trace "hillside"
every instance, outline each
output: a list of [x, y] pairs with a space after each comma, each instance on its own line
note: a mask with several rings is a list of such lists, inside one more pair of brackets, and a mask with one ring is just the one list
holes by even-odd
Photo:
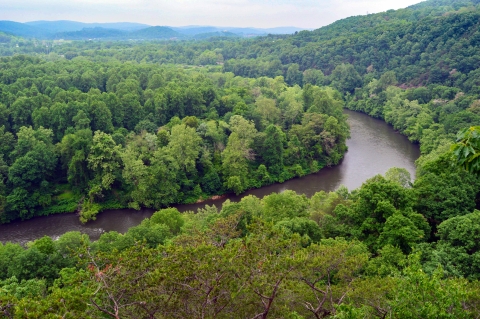
[[18, 36], [29, 38], [43, 38], [48, 37], [52, 33], [48, 31], [41, 28], [38, 28], [21, 23], [10, 21], [2, 20], [4, 21], [0, 21], [0, 32], [2, 32], [13, 35]]
[[[269, 60], [278, 59], [284, 65], [295, 63], [299, 65], [300, 70], [319, 69], [329, 75], [339, 63], [352, 63], [360, 74], [366, 74], [370, 65], [378, 72], [394, 70], [400, 82], [417, 82], [428, 80], [429, 70], [436, 67], [444, 71], [455, 69], [465, 73], [480, 67], [479, 55], [470, 51], [479, 47], [479, 16], [480, 12], [477, 1], [449, 1], [450, 5], [441, 5], [436, 1], [427, 1], [419, 5], [400, 10], [348, 18], [311, 32], [305, 31], [291, 37], [283, 38], [281, 42], [265, 45], [271, 39], [265, 38], [256, 39], [247, 44], [226, 49], [224, 55], [224, 59], [250, 59]], [[235, 66], [227, 66], [226, 71], [235, 71]], [[463, 4], [467, 6], [459, 10], [455, 9]]]
[[222, 32], [218, 31], [216, 32], [211, 32], [195, 34], [193, 37], [193, 38], [197, 40], [202, 40], [217, 37], [223, 37], [236, 38], [240, 38], [241, 36], [235, 33], [229, 32]]
[[127, 33], [123, 31], [113, 29], [109, 29], [98, 27], [93, 28], [85, 28], [80, 31], [65, 32], [57, 33], [55, 34], [55, 38], [62, 39], [72, 40], [93, 39], [116, 39], [124, 37]]
[[7, 34], [2, 32], [0, 32], [0, 43], [1, 43], [5, 44], [10, 43], [13, 37], [13, 36]]
[[175, 30], [184, 34], [193, 36], [195, 35], [213, 32], [230, 32], [242, 36], [254, 35], [259, 36], [270, 34], [292, 34], [303, 30], [305, 29], [294, 27], [287, 27], [265, 28], [264, 29], [258, 28], [249, 28], [227, 27], [199, 26], [185, 26], [183, 27], [171, 27]]
[[[170, 63], [187, 63], [196, 64], [193, 60], [206, 50], [218, 49], [225, 61], [224, 71], [247, 77], [270, 76], [281, 74], [287, 77], [287, 71], [290, 66], [292, 75], [297, 65], [300, 72], [310, 69], [321, 70], [323, 74], [330, 75], [338, 64], [346, 63], [352, 64], [360, 76], [378, 77], [385, 71], [394, 71], [399, 82], [408, 86], [426, 85], [432, 83], [450, 85], [453, 78], [448, 73], [455, 69], [455, 77], [461, 78], [480, 66], [480, 56], [477, 52], [480, 40], [479, 27], [480, 14], [478, 1], [436, 1], [432, 0], [404, 9], [348, 18], [313, 31], [302, 31], [295, 35], [274, 35], [256, 38], [246, 41], [219, 41], [200, 44], [180, 43], [168, 49], [176, 53], [168, 57]], [[173, 29], [191, 36], [197, 32], [202, 33], [213, 31], [211, 27], [187, 27]], [[156, 29], [143, 29], [140, 34], [145, 38]], [[185, 56], [186, 47], [197, 51], [195, 56]], [[289, 79], [289, 83], [303, 84], [300, 75], [294, 79]], [[168, 31], [164, 37], [178, 37], [178, 34]], [[155, 63], [155, 56], [148, 53], [148, 59]], [[115, 50], [122, 50], [122, 44], [116, 44]], [[83, 50], [81, 45], [74, 50]]]
[[132, 32], [127, 35], [128, 37], [138, 39], [163, 39], [180, 38], [184, 38], [184, 35], [171, 29], [172, 28], [161, 26], [154, 26], [156, 27], [151, 27]]
[[117, 29], [100, 27], [84, 28], [79, 31], [59, 32], [51, 36], [55, 39], [76, 40], [100, 39], [107, 40], [122, 40], [131, 39], [150, 40], [161, 39], [184, 38], [186, 37], [182, 34], [177, 32], [167, 27], [150, 27], [132, 31], [126, 31]]
[[63, 20], [57, 21], [37, 21], [27, 22], [24, 24], [47, 30], [53, 33], [64, 32], [80, 31], [85, 28], [102, 28], [119, 30], [124, 31], [134, 31], [142, 29], [149, 27], [149, 26], [144, 24], [123, 22], [115, 23], [85, 23], [73, 21]]
[[114, 39], [118, 40], [133, 39], [146, 40], [175, 38], [176, 39], [206, 39], [211, 37], [226, 36], [232, 36], [229, 34], [220, 34], [226, 32], [234, 34], [240, 37], [244, 37], [265, 35], [269, 33], [276, 34], [292, 34], [303, 29], [292, 27], [282, 27], [266, 29], [250, 28], [242, 28], [203, 26], [170, 27], [164, 26], [153, 26], [137, 23], [120, 22], [116, 23], [86, 23], [64, 20], [56, 21], [36, 21], [21, 23], [10, 21], [0, 21], [0, 32], [4, 32], [10, 34], [27, 38], [45, 39], [60, 39], [77, 40], [100, 39]]

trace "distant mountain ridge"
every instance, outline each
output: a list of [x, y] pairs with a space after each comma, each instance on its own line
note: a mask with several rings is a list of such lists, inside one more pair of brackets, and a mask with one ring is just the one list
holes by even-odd
[[99, 27], [95, 27], [93, 28], [84, 28], [80, 31], [62, 32], [56, 33], [54, 37], [59, 38], [73, 40], [94, 39], [101, 38], [105, 39], [116, 38], [121, 38], [128, 34], [124, 31], [114, 29], [110, 29]]
[[4, 20], [0, 22], [0, 31], [7, 34], [29, 38], [50, 39], [82, 40], [87, 39], [158, 39], [203, 39], [211, 37], [225, 36], [234, 37], [243, 37], [260, 36], [270, 34], [292, 34], [305, 29], [294, 27], [258, 28], [223, 27], [207, 26], [186, 26], [180, 27], [158, 26], [151, 26], [146, 24], [125, 22], [111, 23], [85, 23], [81, 22], [64, 20], [52, 21], [34, 21], [23, 23]]
[[143, 24], [137, 23], [121, 22], [117, 23], [87, 23], [65, 20], [61, 20], [57, 21], [37, 21], [27, 22], [24, 24], [31, 26], [41, 28], [55, 33], [62, 32], [67, 32], [80, 31], [85, 28], [98, 28], [115, 29], [123, 31], [135, 31], [146, 28], [150, 27], [150, 25]]
[[251, 35], [256, 35], [279, 34], [292, 34], [306, 29], [299, 28], [290, 26], [285, 27], [265, 28], [252, 28], [230, 27], [225, 27], [203, 26], [185, 26], [181, 27], [172, 27], [172, 29], [177, 31], [188, 35], [192, 35], [211, 32], [228, 32], [246, 36]]
[[27, 37], [31, 37], [42, 38], [46, 37], [48, 33], [44, 29], [38, 28], [25, 24], [12, 21], [7, 21], [3, 20], [5, 21], [0, 21], [0, 32], [4, 32], [4, 33], [18, 36]]

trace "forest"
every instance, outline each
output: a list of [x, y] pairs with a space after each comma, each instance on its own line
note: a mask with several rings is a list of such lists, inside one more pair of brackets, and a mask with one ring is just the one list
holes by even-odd
[[288, 87], [282, 77], [249, 79], [218, 72], [143, 64], [122, 64], [111, 60], [102, 64], [84, 59], [54, 63], [26, 56], [1, 59], [3, 84], [1, 111], [3, 120], [0, 127], [2, 155], [2, 204], [0, 214], [2, 222], [55, 213], [79, 211], [83, 222], [92, 219], [101, 209], [119, 207], [149, 207], [158, 209], [176, 203], [190, 203], [227, 192], [241, 193], [246, 190], [318, 171], [323, 167], [337, 164], [343, 156], [349, 131], [342, 109], [342, 95], [330, 87]]
[[[0, 243], [0, 314], [6, 318], [457, 318], [478, 318], [480, 312], [480, 4], [477, 0], [430, 0], [404, 9], [348, 18], [317, 30], [247, 39], [215, 37], [200, 41], [72, 41], [61, 43], [7, 36], [0, 48], [0, 222], [78, 211], [82, 223], [92, 219], [104, 209], [153, 207], [158, 212], [124, 234], [108, 231], [95, 242], [79, 232], [69, 232], [56, 239], [44, 237], [24, 245]], [[365, 182], [359, 189], [317, 193], [311, 198], [289, 191], [260, 198], [247, 195], [239, 203], [227, 201], [220, 209], [210, 205], [195, 212], [180, 213], [172, 204], [194, 202], [230, 192], [237, 193], [309, 174], [341, 162], [350, 133], [343, 107], [384, 120], [422, 149], [414, 181], [405, 169], [394, 168]]]

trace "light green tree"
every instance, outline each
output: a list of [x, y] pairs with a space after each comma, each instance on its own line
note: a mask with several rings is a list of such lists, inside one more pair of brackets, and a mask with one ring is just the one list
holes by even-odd
[[457, 135], [457, 143], [452, 146], [452, 150], [456, 158], [457, 163], [468, 171], [473, 173], [480, 174], [480, 126], [474, 126], [467, 129], [461, 130]]
[[195, 128], [189, 127], [184, 124], [180, 124], [172, 127], [169, 143], [166, 149], [168, 153], [178, 164], [180, 168], [187, 173], [193, 173], [195, 170], [196, 161], [200, 153], [202, 140], [201, 139], [196, 132]]

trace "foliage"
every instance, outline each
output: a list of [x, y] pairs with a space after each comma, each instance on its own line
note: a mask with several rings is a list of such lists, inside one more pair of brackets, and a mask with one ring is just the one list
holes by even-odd
[[[1, 111], [6, 115], [1, 127], [3, 157], [1, 161], [0, 204], [2, 222], [65, 211], [79, 211], [83, 222], [95, 218], [96, 214], [113, 202], [119, 207], [150, 207], [159, 209], [175, 203], [188, 203], [230, 191], [237, 193], [318, 170], [325, 165], [337, 164], [345, 152], [349, 126], [341, 112], [341, 96], [331, 90], [310, 86], [316, 106], [306, 113], [301, 87], [289, 88], [282, 77], [253, 79], [231, 78], [219, 82], [214, 79], [225, 76], [215, 70], [211, 72], [174, 66], [120, 63], [114, 58], [99, 62], [92, 58], [78, 58], [54, 63], [31, 56], [21, 56], [1, 59], [2, 70], [16, 70], [16, 75], [2, 75]], [[299, 138], [303, 131], [315, 131], [302, 145]], [[74, 195], [68, 200], [56, 195], [58, 189]], [[214, 51], [204, 50], [202, 58], [208, 58]], [[30, 72], [34, 64], [39, 72]], [[68, 76], [68, 70], [75, 70]]]
[[[107, 232], [92, 244], [86, 235], [71, 231], [56, 240], [44, 237], [26, 245], [0, 244], [0, 314], [12, 318], [344, 318], [470, 318], [479, 316], [479, 192], [480, 54], [478, 1], [427, 1], [405, 9], [345, 19], [323, 28], [287, 36], [272, 35], [245, 40], [219, 39], [190, 42], [72, 42], [54, 46], [48, 55], [33, 40], [15, 39], [0, 47], [0, 78], [0, 221], [4, 222], [67, 210], [78, 210], [84, 223], [106, 207], [152, 207], [159, 211], [125, 233]], [[289, 190], [260, 199], [249, 195], [237, 203], [226, 201], [220, 211], [214, 206], [183, 214], [168, 205], [193, 202], [227, 192], [237, 193], [317, 171], [326, 166], [337, 165], [345, 154], [349, 130], [343, 106], [385, 120], [412, 141], [420, 143], [421, 153], [414, 182], [404, 169], [392, 168], [384, 176], [375, 176], [351, 192], [344, 187], [332, 193], [319, 192], [310, 198]], [[149, 34], [162, 33], [161, 27], [143, 31]]]
[[452, 150], [457, 158], [457, 163], [465, 168], [467, 171], [478, 174], [480, 173], [480, 125], [475, 127], [471, 127], [462, 131], [458, 133], [457, 138], [457, 144], [453, 145]]

